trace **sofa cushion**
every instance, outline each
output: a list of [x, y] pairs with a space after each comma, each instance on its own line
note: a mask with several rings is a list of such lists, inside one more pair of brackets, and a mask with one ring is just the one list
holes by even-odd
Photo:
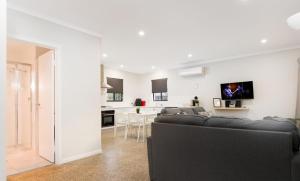
[[206, 121], [209, 118], [205, 116], [193, 115], [187, 115], [179, 114], [177, 115], [169, 115], [159, 116], [155, 118], [155, 122], [162, 123], [175, 124], [188, 125], [192, 125], [203, 126]]
[[198, 114], [200, 112], [205, 112], [205, 109], [202, 107], [195, 107], [193, 108], [194, 114]]
[[213, 115], [209, 112], [198, 112], [198, 115], [210, 117]]
[[181, 114], [192, 115], [194, 115], [195, 114], [193, 110], [193, 108], [180, 108], [181, 112]]
[[162, 109], [161, 114], [174, 115], [182, 113], [180, 112], [182, 111], [178, 108], [164, 108], [166, 109]]
[[189, 107], [177, 108], [173, 107], [171, 108], [165, 108], [161, 110], [161, 114], [164, 115], [173, 115], [177, 114], [192, 115], [197, 114], [198, 116], [199, 112], [205, 112], [205, 109], [201, 107]]

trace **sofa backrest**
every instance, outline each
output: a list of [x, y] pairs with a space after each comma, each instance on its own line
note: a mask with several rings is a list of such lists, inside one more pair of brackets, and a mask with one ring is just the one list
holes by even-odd
[[291, 159], [293, 154], [292, 147], [292, 133], [255, 130], [248, 130], [198, 126], [174, 124], [156, 122], [152, 124], [151, 144], [152, 174], [155, 180], [165, 180], [180, 181], [185, 180], [194, 181], [201, 180], [244, 181], [286, 181], [291, 180]]
[[254, 121], [249, 119], [236, 118], [230, 117], [220, 117], [214, 116], [209, 118], [204, 116], [196, 115], [184, 115], [166, 115], [160, 116], [155, 119], [156, 122], [165, 123], [184, 125], [193, 125], [209, 127], [227, 128], [236, 129], [256, 130], [271, 131], [286, 132], [291, 133], [293, 138], [292, 140], [293, 144], [292, 147], [294, 152], [299, 151], [300, 139], [298, 129], [295, 124], [287, 119], [280, 119], [282, 120], [274, 119], [270, 119], [258, 120]]
[[208, 119], [208, 117], [199, 115], [187, 115], [180, 114], [176, 115], [167, 115], [159, 116], [155, 118], [155, 122], [163, 123], [174, 124], [193, 125], [204, 126], [205, 123]]

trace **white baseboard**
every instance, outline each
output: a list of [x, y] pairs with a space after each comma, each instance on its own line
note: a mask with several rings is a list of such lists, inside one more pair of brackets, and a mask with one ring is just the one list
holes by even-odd
[[64, 164], [69, 162], [74, 161], [85, 158], [90, 157], [95, 155], [100, 154], [102, 153], [102, 149], [97, 149], [99, 150], [96, 150], [89, 152], [81, 154], [80, 154], [66, 158], [65, 158], [55, 164]]

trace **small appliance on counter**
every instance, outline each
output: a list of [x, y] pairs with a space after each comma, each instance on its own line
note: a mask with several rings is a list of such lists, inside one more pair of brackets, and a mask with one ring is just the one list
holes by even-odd
[[134, 106], [146, 106], [146, 101], [141, 99], [142, 98], [137, 98], [135, 101]]
[[192, 105], [198, 107], [199, 107], [199, 101], [197, 96], [195, 96], [193, 102], [192, 100]]
[[141, 98], [137, 98], [135, 101], [134, 106], [142, 106], [142, 99]]
[[142, 100], [141, 104], [142, 106], [146, 106], [146, 101], [144, 100]]

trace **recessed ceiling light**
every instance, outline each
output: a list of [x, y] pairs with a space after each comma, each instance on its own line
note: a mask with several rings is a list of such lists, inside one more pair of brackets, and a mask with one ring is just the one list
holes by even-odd
[[109, 56], [107, 54], [103, 53], [102, 56], [103, 58], [107, 58]]
[[145, 32], [142, 30], [141, 29], [138, 33], [139, 36], [141, 37], [145, 36]]
[[265, 44], [269, 41], [265, 38], [260, 41], [262, 44]]
[[120, 68], [124, 68], [124, 65], [122, 64], [121, 63]]
[[287, 21], [288, 25], [292, 28], [296, 30], [300, 30], [300, 12], [288, 18]]
[[156, 69], [156, 67], [155, 66], [151, 66], [151, 69]]
[[187, 56], [188, 58], [192, 58], [194, 56], [192, 54], [188, 54]]

